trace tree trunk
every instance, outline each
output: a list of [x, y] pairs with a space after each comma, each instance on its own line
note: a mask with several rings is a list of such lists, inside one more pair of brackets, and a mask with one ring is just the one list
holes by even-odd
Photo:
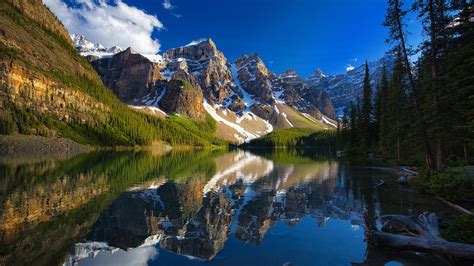
[[431, 145], [430, 145], [423, 116], [421, 114], [421, 110], [419, 104], [418, 104], [416, 87], [407, 52], [405, 40], [403, 33], [403, 25], [400, 16], [400, 12], [399, 1], [395, 0], [395, 13], [400, 40], [400, 45], [402, 49], [402, 55], [404, 63], [407, 69], [408, 78], [412, 89], [410, 95], [414, 104], [416, 117], [418, 118], [421, 124], [421, 128], [420, 131], [422, 140], [424, 144], [425, 149], [425, 153], [426, 163], [429, 169], [434, 169], [432, 153]]
[[468, 160], [469, 156], [468, 158], [468, 150], [467, 145], [468, 147], [467, 141], [464, 141], [463, 149], [464, 153], [464, 156], [465, 160]]
[[399, 125], [399, 121], [397, 121], [397, 161], [399, 165], [401, 160], [400, 151], [400, 136]]
[[434, 0], [428, 0], [428, 10], [430, 22], [430, 37], [431, 49], [430, 53], [431, 61], [431, 87], [434, 98], [433, 104], [434, 108], [434, 115], [436, 147], [436, 170], [442, 170], [444, 166], [443, 146], [443, 142], [441, 138], [441, 132], [442, 128], [440, 126], [439, 115], [439, 98], [437, 62], [437, 58], [438, 44], [436, 40], [437, 32], [436, 25], [436, 21], [434, 8]]

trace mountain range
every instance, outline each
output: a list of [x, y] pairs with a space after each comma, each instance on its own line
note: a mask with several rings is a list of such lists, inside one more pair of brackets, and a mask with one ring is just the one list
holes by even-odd
[[[363, 83], [365, 75], [365, 63], [357, 67], [350, 67], [347, 72], [343, 74], [333, 75], [325, 75], [319, 68], [308, 78], [308, 82], [313, 86], [328, 93], [336, 110], [338, 116], [342, 116], [345, 108], [349, 107], [351, 102], [356, 103], [357, 99], [362, 97], [363, 87]], [[369, 70], [369, 75], [371, 80], [372, 90], [376, 91], [375, 87], [379, 82], [382, 76], [384, 64], [389, 75], [395, 63], [395, 57], [390, 53], [386, 53], [383, 57], [377, 60], [368, 62]]]
[[[266, 68], [264, 63], [257, 53], [250, 55], [243, 55], [232, 63], [222, 64], [231, 70], [231, 74], [240, 75], [240, 70], [237, 74], [232, 72], [232, 65], [239, 65], [247, 68], [243, 73], [243, 77], [251, 80], [241, 87], [255, 98], [265, 101], [273, 97], [271, 90], [280, 96], [278, 89], [285, 85], [280, 81], [285, 80], [297, 87], [302, 84], [311, 89], [304, 92], [296, 91], [285, 93], [286, 98], [283, 102], [304, 112], [312, 113], [314, 107], [318, 108], [316, 118], [322, 119], [321, 114], [333, 118], [336, 113], [340, 118], [351, 102], [355, 102], [362, 94], [365, 71], [365, 65], [348, 68], [346, 73], [334, 75], [327, 75], [319, 68], [310, 76], [306, 79], [300, 77], [298, 73], [290, 69], [277, 76]], [[99, 44], [94, 44], [81, 35], [73, 34], [71, 36], [79, 53], [92, 62], [99, 59], [108, 58], [122, 51], [118, 46], [106, 48]], [[389, 73], [393, 67], [395, 58], [392, 54], [387, 53], [380, 59], [368, 62], [372, 86], [379, 84], [384, 64]], [[174, 73], [165, 66], [169, 61], [158, 55], [140, 54], [152, 62], [160, 63], [165, 72], [161, 73], [167, 78], [171, 78]], [[210, 40], [201, 40], [192, 42], [186, 47], [202, 45]], [[165, 52], [165, 58], [177, 60], [184, 57], [173, 57]], [[251, 71], [257, 71], [259, 79], [252, 80], [255, 76]], [[232, 98], [236, 101], [233, 106], [241, 104], [240, 99]], [[252, 110], [261, 115], [266, 116], [257, 110], [255, 105]], [[306, 103], [301, 96], [311, 96], [303, 98], [310, 101]], [[227, 60], [225, 56], [221, 56], [221, 60]], [[201, 70], [194, 69], [195, 74]], [[171, 68], [177, 68], [174, 64]], [[211, 46], [216, 46], [213, 42]], [[311, 95], [307, 94], [312, 91]], [[333, 106], [328, 103], [332, 102]]]
[[[311, 128], [317, 130], [335, 128], [337, 125], [334, 108], [328, 94], [312, 85], [294, 71], [288, 70], [278, 75], [269, 71], [258, 54], [242, 55], [233, 62], [230, 62], [211, 39], [204, 39], [166, 51], [162, 55], [152, 55], [140, 54], [129, 48], [123, 51], [115, 47], [118, 52], [111, 56], [110, 49], [98, 44], [93, 44], [81, 35], [72, 35], [77, 51], [88, 59], [101, 78], [104, 84], [121, 100], [133, 108], [161, 117], [174, 113], [196, 119], [201, 119], [208, 113], [217, 121], [217, 136], [228, 141], [240, 143], [262, 136], [274, 130], [296, 127], [301, 128]], [[101, 51], [96, 50], [101, 46]]]

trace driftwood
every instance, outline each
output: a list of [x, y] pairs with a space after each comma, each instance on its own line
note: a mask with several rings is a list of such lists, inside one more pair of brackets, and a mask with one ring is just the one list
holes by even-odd
[[426, 212], [415, 217], [411, 217], [399, 215], [387, 215], [381, 217], [382, 223], [380, 231], [366, 212], [364, 216], [366, 226], [365, 235], [368, 242], [373, 245], [383, 247], [389, 247], [404, 250], [408, 250], [438, 254], [466, 258], [474, 261], [474, 245], [446, 241], [440, 236], [437, 216], [433, 213]]
[[436, 197], [436, 198], [451, 207], [452, 207], [457, 210], [463, 213], [472, 215], [474, 213], [456, 204], [452, 203], [445, 199], [441, 197], [437, 196]]
[[411, 175], [415, 175], [419, 174], [417, 172], [412, 170], [405, 167], [401, 169], [403, 171]]
[[374, 189], [384, 185], [386, 183], [382, 180], [379, 180], [381, 181], [377, 184], [373, 186], [375, 187], [373, 187]]

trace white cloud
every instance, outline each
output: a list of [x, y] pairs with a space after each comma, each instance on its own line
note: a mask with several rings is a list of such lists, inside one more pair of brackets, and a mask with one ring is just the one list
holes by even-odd
[[70, 33], [82, 34], [92, 41], [111, 47], [115, 45], [125, 48], [131, 47], [135, 50], [141, 53], [149, 53], [156, 54], [160, 49], [160, 43], [152, 37], [153, 31], [162, 29], [163, 25], [156, 16], [148, 14], [144, 11], [132, 6], [130, 6], [120, 0], [115, 0], [111, 3], [104, 0], [72, 0], [74, 6], [69, 6], [62, 0], [42, 0], [50, 9], [63, 23]]
[[355, 62], [359, 61], [358, 60], [358, 58], [356, 57], [352, 59], [350, 59], [350, 61]]
[[164, 0], [162, 4], [164, 9], [170, 10], [174, 8], [175, 7], [171, 4], [170, 0]]
[[351, 71], [355, 69], [355, 67], [350, 64], [349, 63], [346, 67], [346, 71]]
[[[173, 10], [177, 8], [177, 6], [173, 5], [170, 0], [164, 0], [162, 3], [163, 8], [167, 10]], [[182, 16], [183, 15], [173, 12], [171, 12], [171, 15], [177, 18], [181, 18]]]

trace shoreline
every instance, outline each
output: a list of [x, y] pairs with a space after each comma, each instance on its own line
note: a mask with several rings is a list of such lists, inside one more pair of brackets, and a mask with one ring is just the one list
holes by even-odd
[[227, 146], [216, 146], [204, 147], [184, 145], [180, 145], [172, 146], [164, 142], [156, 141], [147, 146], [117, 146], [113, 147], [84, 145], [67, 138], [55, 137], [54, 138], [31, 135], [26, 135], [16, 134], [14, 135], [0, 135], [0, 161], [8, 161], [20, 159], [27, 160], [62, 159], [67, 159], [82, 153], [97, 151], [150, 151], [157, 154], [162, 154], [170, 152], [171, 150], [182, 151], [201, 149], [227, 149]]

